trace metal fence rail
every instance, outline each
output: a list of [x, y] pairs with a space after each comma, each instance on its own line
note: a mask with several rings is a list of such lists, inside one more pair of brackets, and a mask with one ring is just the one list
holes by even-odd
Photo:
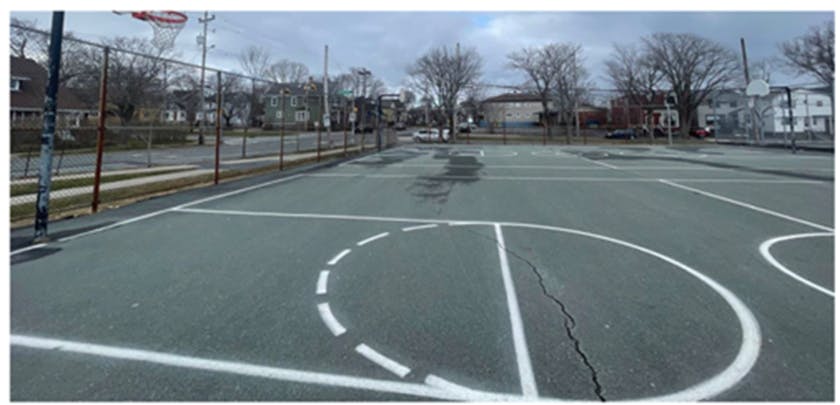
[[[209, 67], [204, 98], [199, 85], [200, 66], [171, 58], [139, 51], [141, 43], [128, 40], [107, 46], [64, 35], [62, 70], [52, 165], [52, 181], [49, 206], [52, 216], [74, 211], [95, 212], [102, 207], [203, 184], [212, 184], [235, 177], [282, 170], [297, 165], [356, 154], [375, 147], [375, 138], [369, 134], [345, 134], [350, 128], [334, 128], [330, 134], [299, 123], [280, 127], [260, 126], [251, 121], [251, 109], [258, 109], [259, 97], [273, 81]], [[11, 218], [13, 222], [33, 219], [38, 185], [43, 106], [16, 110], [13, 104], [10, 127], [10, 146]], [[21, 81], [19, 91], [30, 92], [43, 100], [43, 90], [32, 81]], [[49, 33], [12, 24], [15, 28], [48, 38]], [[30, 70], [44, 61], [12, 59], [12, 63], [28, 64]], [[383, 144], [388, 147], [395, 145], [395, 139]]]

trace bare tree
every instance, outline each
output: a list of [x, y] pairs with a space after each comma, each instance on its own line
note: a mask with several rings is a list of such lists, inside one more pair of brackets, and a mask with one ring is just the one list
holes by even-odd
[[[48, 62], [49, 38], [47, 34], [38, 31], [37, 20], [24, 20], [12, 17], [10, 25], [10, 54], [17, 57], [31, 59], [42, 65], [45, 69], [49, 69]], [[77, 38], [73, 32], [68, 31], [63, 34], [64, 40], [62, 46], [62, 60], [60, 68], [59, 83], [64, 86], [72, 85], [81, 75], [88, 74], [89, 58], [102, 51], [74, 40]], [[78, 86], [82, 90], [86, 86]]]
[[588, 93], [588, 88], [594, 86], [588, 79], [589, 75], [583, 64], [584, 60], [581, 46], [577, 44], [570, 45], [566, 49], [562, 56], [563, 60], [560, 71], [555, 79], [552, 91], [558, 112], [561, 117], [566, 124], [566, 133], [567, 143], [571, 143], [571, 126], [573, 123], [579, 127], [577, 120], [577, 110], [580, 104], [583, 103]]
[[663, 75], [661, 71], [657, 70], [653, 63], [642, 53], [640, 49], [632, 44], [613, 44], [613, 52], [610, 60], [606, 61], [607, 69], [607, 74], [614, 87], [619, 90], [620, 94], [627, 100], [635, 105], [639, 105], [646, 113], [648, 118], [647, 127], [650, 138], [653, 140], [654, 136], [652, 119], [655, 94], [661, 90]]
[[[109, 85], [108, 92], [110, 107], [124, 125], [130, 122], [139, 108], [149, 107], [162, 105], [162, 85], [161, 80], [164, 64], [158, 57], [165, 56], [168, 50], [158, 48], [151, 44], [149, 40], [134, 38], [118, 37], [108, 42], [111, 47], [153, 56], [149, 57], [117, 51], [111, 53], [109, 67]], [[92, 68], [98, 69], [101, 59], [92, 63]]]
[[548, 136], [551, 136], [551, 124], [550, 119], [553, 90], [559, 76], [562, 72], [566, 58], [574, 45], [570, 44], [551, 43], [540, 47], [530, 47], [509, 54], [508, 58], [510, 67], [524, 72], [528, 78], [525, 88], [539, 96], [543, 111], [542, 123], [547, 129]]
[[248, 46], [239, 56], [239, 63], [245, 74], [254, 77], [260, 78], [268, 76], [271, 64], [270, 60], [270, 56], [264, 48], [256, 46]]
[[[251, 46], [243, 50], [239, 57], [239, 63], [245, 74], [255, 78], [266, 78], [270, 77], [270, 68], [271, 64], [269, 52], [261, 47], [255, 46]], [[245, 128], [246, 132], [248, 127], [255, 124], [259, 115], [262, 114], [264, 107], [261, 102], [261, 95], [266, 89], [265, 85], [252, 80], [248, 109], [248, 122]]]
[[739, 67], [738, 58], [734, 52], [720, 44], [693, 34], [656, 33], [642, 39], [646, 53], [645, 57], [652, 61], [656, 69], [660, 71], [676, 96], [682, 136], [687, 136], [698, 106], [706, 99], [713, 90], [722, 86], [731, 80]]
[[[222, 74], [221, 87], [222, 96], [221, 111], [221, 117], [224, 121], [225, 128], [231, 128], [233, 119], [235, 118], [244, 119], [249, 107], [249, 93], [247, 90], [243, 79], [239, 76]], [[213, 88], [216, 89], [216, 81], [214, 77], [210, 83]]]
[[44, 36], [28, 29], [37, 29], [37, 20], [27, 20], [11, 17], [10, 42], [10, 54], [15, 57], [28, 58], [27, 52], [38, 46], [37, 42], [42, 40]]
[[[834, 45], [835, 39], [833, 21], [827, 21], [820, 26], [812, 26], [807, 33], [790, 41], [782, 43], [780, 47], [782, 52], [784, 64], [799, 75], [810, 75], [818, 79], [830, 89], [830, 99], [833, 107], [835, 103], [834, 84], [834, 74], [835, 62]], [[834, 107], [831, 111], [831, 121], [834, 122]], [[832, 131], [835, 126], [831, 125]]]
[[304, 64], [292, 61], [286, 59], [282, 59], [270, 65], [268, 73], [269, 78], [277, 83], [295, 83], [297, 84], [304, 83], [309, 76], [309, 70]]
[[813, 76], [829, 87], [834, 88], [834, 45], [835, 39], [833, 21], [827, 21], [820, 26], [812, 26], [806, 34], [783, 43], [779, 45], [785, 65], [798, 74]]
[[[445, 115], [447, 120], [451, 118], [459, 99], [468, 87], [477, 83], [481, 75], [482, 59], [474, 48], [452, 51], [445, 46], [428, 51], [416, 61], [408, 70], [415, 84], [413, 87], [426, 90]], [[455, 134], [454, 121], [449, 120], [450, 133], [453, 140]]]

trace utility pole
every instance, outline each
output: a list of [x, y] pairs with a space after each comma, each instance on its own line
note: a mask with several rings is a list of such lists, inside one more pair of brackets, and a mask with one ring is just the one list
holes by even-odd
[[205, 100], [205, 74], [206, 64], [207, 42], [207, 35], [208, 23], [214, 20], [215, 16], [208, 16], [208, 11], [204, 11], [204, 18], [199, 18], [199, 22], [203, 25], [203, 33], [200, 37], [202, 49], [202, 57], [200, 79], [200, 104], [201, 117], [199, 133], [199, 145], [204, 145], [204, 136], [206, 115]]
[[[755, 140], [758, 144], [759, 140], [759, 135], [758, 126], [756, 125], [756, 121], [753, 110], [755, 105], [756, 97], [752, 95], [751, 101], [748, 106], [749, 123], [753, 132]], [[749, 86], [750, 81], [750, 77], [749, 73], [745, 42], [744, 38], [740, 38], [741, 51], [742, 55], [742, 62], [744, 71], [745, 79], [745, 85]]]
[[328, 95], [328, 45], [325, 45], [324, 60], [324, 76], [323, 81], [324, 101], [324, 105], [323, 122], [327, 135], [329, 148], [332, 148], [333, 142], [332, 142], [330, 126], [331, 128], [331, 112]]
[[[451, 119], [452, 125], [451, 133], [450, 138], [454, 141], [456, 137], [457, 127], [457, 118], [456, 113], [458, 101], [456, 95], [454, 102]], [[456, 75], [460, 75], [461, 71], [460, 46], [460, 42], [456, 42]]]

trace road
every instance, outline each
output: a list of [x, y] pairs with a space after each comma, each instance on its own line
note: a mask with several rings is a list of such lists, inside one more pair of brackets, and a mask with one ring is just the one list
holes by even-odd
[[[214, 155], [215, 137], [207, 136], [205, 145], [154, 148], [149, 152], [145, 150], [129, 150], [109, 151], [106, 147], [103, 157], [103, 171], [109, 171], [145, 167], [149, 165], [161, 165], [190, 164], [205, 169], [214, 167]], [[86, 173], [94, 171], [95, 165], [95, 152], [78, 154], [54, 155], [53, 170], [59, 174]], [[245, 158], [268, 156], [280, 153], [280, 137], [276, 136], [247, 138]], [[37, 175], [38, 165], [38, 157], [30, 157], [28, 164], [26, 155], [12, 155], [10, 165], [11, 179]], [[311, 132], [293, 136], [286, 136], [284, 154], [291, 154], [300, 151], [314, 150], [317, 140], [317, 133]], [[242, 138], [238, 136], [223, 137], [223, 142], [220, 148], [220, 157], [222, 161], [243, 159], [242, 146]], [[333, 147], [343, 144], [343, 132], [332, 132]], [[326, 133], [322, 133], [322, 148], [329, 148], [329, 142]], [[360, 140], [360, 136], [348, 136], [348, 145], [353, 145]], [[375, 138], [372, 134], [365, 134], [365, 144], [372, 144]], [[196, 141], [198, 136], [192, 136]]]

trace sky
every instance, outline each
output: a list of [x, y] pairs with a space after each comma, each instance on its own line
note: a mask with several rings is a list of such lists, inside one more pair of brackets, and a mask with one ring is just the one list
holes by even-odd
[[[207, 55], [207, 65], [227, 70], [241, 70], [237, 58], [243, 49], [255, 45], [266, 48], [275, 60], [283, 58], [304, 63], [315, 77], [323, 75], [324, 45], [329, 45], [329, 75], [348, 72], [351, 67], [362, 66], [370, 70], [393, 90], [405, 84], [407, 67], [430, 48], [459, 43], [462, 48], [474, 47], [483, 59], [483, 83], [514, 85], [525, 81], [521, 73], [508, 67], [506, 55], [527, 46], [537, 46], [551, 42], [574, 42], [582, 45], [590, 78], [599, 87], [610, 87], [603, 67], [615, 45], [639, 43], [641, 37], [657, 32], [693, 33], [718, 42], [735, 51], [740, 51], [739, 39], [746, 39], [748, 58], [753, 61], [779, 56], [777, 43], [804, 34], [810, 26], [834, 20], [834, 11], [715, 12], [659, 11], [585, 12], [579, 11], [526, 12], [432, 11], [373, 12], [367, 11], [317, 12], [284, 11], [210, 11], [216, 18], [210, 24], [209, 43], [214, 45]], [[68, 11], [65, 17], [65, 30], [73, 32], [82, 38], [97, 42], [116, 36], [136, 36], [151, 37], [152, 29], [144, 22], [110, 12]], [[200, 64], [201, 54], [196, 39], [202, 28], [198, 20], [204, 11], [186, 11], [189, 19], [176, 41], [178, 59]], [[51, 18], [49, 12], [12, 12], [11, 17], [34, 20], [46, 30]], [[797, 77], [777, 70], [772, 77], [773, 84], [815, 83], [810, 77]]]

